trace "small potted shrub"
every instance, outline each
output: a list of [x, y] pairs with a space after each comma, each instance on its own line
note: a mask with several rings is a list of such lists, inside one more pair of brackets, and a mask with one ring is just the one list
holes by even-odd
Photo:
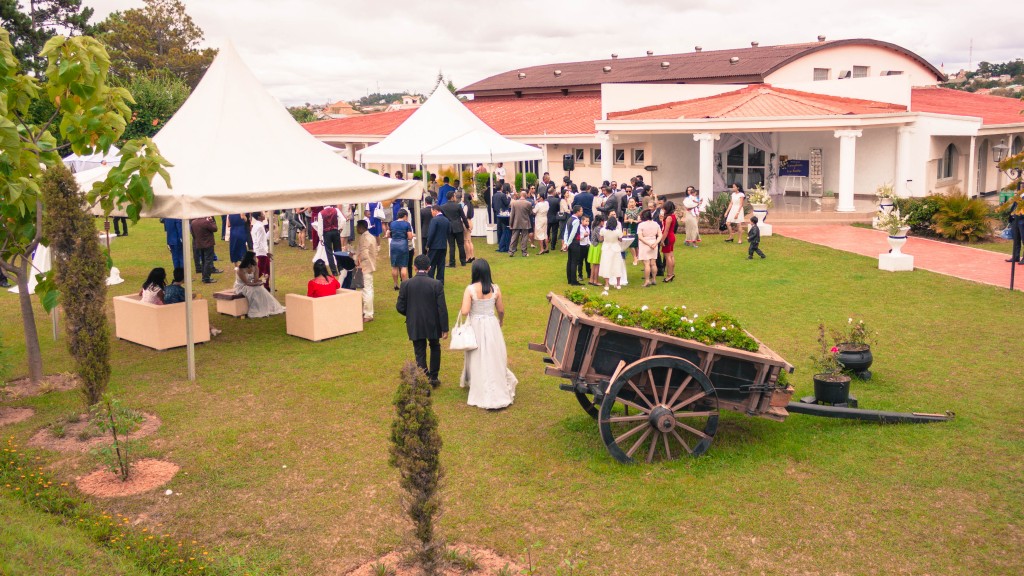
[[837, 358], [844, 369], [853, 373], [859, 378], [865, 380], [870, 379], [871, 375], [869, 369], [873, 361], [873, 357], [870, 344], [873, 334], [867, 327], [861, 319], [856, 321], [850, 317], [846, 326], [840, 330], [833, 330], [832, 334], [835, 347], [838, 349]]
[[843, 372], [843, 365], [839, 362], [838, 355], [839, 349], [829, 342], [824, 324], [819, 324], [818, 331], [818, 351], [811, 359], [815, 374], [813, 378], [816, 402], [836, 405], [848, 403], [851, 377]]
[[907, 218], [903, 216], [898, 208], [894, 208], [889, 212], [878, 217], [877, 227], [888, 234], [888, 242], [891, 248], [891, 255], [902, 255], [901, 249], [907, 240], [907, 234], [910, 228], [907, 222]]

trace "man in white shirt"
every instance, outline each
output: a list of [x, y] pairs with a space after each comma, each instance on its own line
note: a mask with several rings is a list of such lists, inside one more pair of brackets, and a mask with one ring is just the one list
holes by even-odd
[[268, 278], [264, 283], [264, 287], [269, 291], [270, 260], [268, 238], [265, 217], [262, 212], [254, 212], [252, 215], [251, 233], [253, 245], [253, 250], [257, 257], [258, 276]]
[[499, 162], [494, 170], [494, 178], [501, 184], [505, 183], [506, 177], [506, 170], [503, 166], [503, 162]]

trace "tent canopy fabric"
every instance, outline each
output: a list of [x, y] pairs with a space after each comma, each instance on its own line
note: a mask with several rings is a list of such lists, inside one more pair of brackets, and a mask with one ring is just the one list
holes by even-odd
[[117, 165], [120, 161], [120, 150], [115, 146], [111, 146], [107, 153], [99, 151], [89, 155], [81, 155], [73, 154], [63, 158], [63, 162], [72, 172], [76, 173], [107, 165]]
[[510, 140], [500, 135], [475, 115], [449, 91], [442, 86], [437, 89], [423, 105], [382, 141], [357, 152], [357, 158], [364, 163], [398, 163], [424, 165], [463, 163], [487, 163], [532, 160], [542, 160], [543, 152], [538, 148]]
[[[251, 211], [346, 203], [358, 203], [400, 199], [420, 199], [417, 182], [387, 179], [360, 168], [311, 135], [294, 120], [283, 105], [267, 92], [243, 62], [231, 44], [222, 49], [190, 97], [153, 139], [160, 152], [170, 163], [171, 188], [158, 176], [153, 181], [155, 202], [141, 213], [142, 217], [194, 218]], [[109, 166], [78, 173], [78, 182], [87, 190], [94, 181], [104, 178]]]

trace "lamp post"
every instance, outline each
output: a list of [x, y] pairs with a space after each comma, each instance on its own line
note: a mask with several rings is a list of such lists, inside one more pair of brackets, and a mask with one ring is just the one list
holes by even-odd
[[[998, 145], [993, 146], [994, 159], [997, 166], [1011, 180], [1011, 184], [1016, 181], [1015, 202], [1012, 206], [1016, 207], [1022, 200], [1022, 188], [1024, 188], [1024, 169], [1020, 166], [1003, 168], [999, 166], [1006, 157], [1010, 149], [1006, 144], [1005, 139], [1002, 139]], [[1010, 290], [1014, 290], [1015, 271], [1018, 258], [1020, 258], [1020, 244], [1022, 240], [1020, 232], [1019, 224], [1014, 223], [1013, 230], [1015, 250], [1010, 259], [1011, 266], [1010, 275]], [[1024, 218], [1024, 214], [1015, 217], [1018, 218]], [[1010, 218], [1014, 218], [1012, 214]]]

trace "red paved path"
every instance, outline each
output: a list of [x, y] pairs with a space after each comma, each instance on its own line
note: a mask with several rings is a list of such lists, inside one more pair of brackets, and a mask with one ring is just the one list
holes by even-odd
[[[922, 269], [963, 279], [1005, 288], [1009, 287], [1010, 264], [1005, 262], [1008, 255], [980, 249], [911, 236], [902, 249], [903, 253], [914, 256], [914, 269]], [[777, 224], [773, 229], [773, 233], [802, 241], [875, 258], [880, 254], [888, 252], [887, 236], [884, 232], [844, 225], [787, 226]], [[1017, 266], [1015, 289], [1024, 291], [1024, 266]]]

